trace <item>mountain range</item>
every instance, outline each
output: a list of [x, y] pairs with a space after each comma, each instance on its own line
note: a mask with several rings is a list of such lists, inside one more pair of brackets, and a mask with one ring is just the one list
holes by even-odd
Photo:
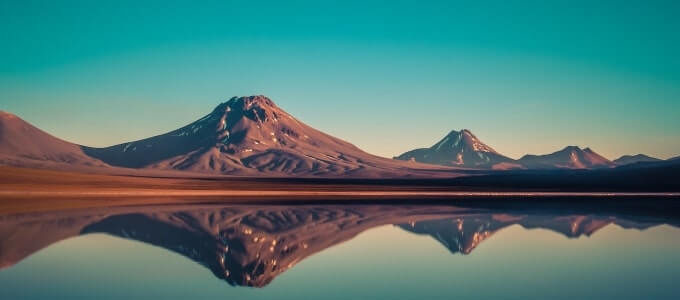
[[577, 146], [569, 146], [549, 154], [539, 155], [528, 154], [516, 160], [503, 155], [481, 141], [468, 128], [460, 131], [453, 130], [441, 140], [429, 148], [420, 148], [409, 151], [393, 158], [399, 160], [457, 167], [500, 170], [525, 169], [547, 170], [552, 169], [589, 169], [610, 168], [639, 163], [659, 162], [663, 161], [643, 154], [631, 155], [625, 155], [612, 161], [597, 153], [589, 147], [581, 148]]
[[372, 155], [345, 141], [310, 127], [286, 112], [265, 96], [234, 97], [218, 106], [202, 118], [183, 127], [160, 135], [103, 148], [88, 147], [64, 141], [41, 130], [10, 113], [0, 111], [0, 164], [31, 168], [82, 169], [109, 172], [145, 171], [164, 172], [187, 172], [209, 174], [255, 176], [344, 177], [371, 178], [394, 177], [456, 177], [470, 170], [554, 169], [586, 169], [609, 168], [630, 164], [659, 161], [645, 155], [625, 156], [611, 162], [589, 148], [570, 146], [554, 153], [543, 155], [528, 155], [516, 160], [503, 155], [478, 139], [470, 130], [452, 131], [431, 147], [412, 150], [391, 159]]

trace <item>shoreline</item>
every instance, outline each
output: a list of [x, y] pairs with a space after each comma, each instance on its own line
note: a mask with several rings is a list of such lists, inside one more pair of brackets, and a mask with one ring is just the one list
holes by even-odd
[[644, 197], [680, 197], [680, 192], [562, 192], [540, 191], [523, 191], [511, 192], [501, 191], [497, 192], [471, 191], [430, 191], [408, 190], [397, 191], [391, 190], [349, 190], [341, 191], [331, 190], [327, 191], [279, 190], [203, 190], [181, 189], [113, 189], [109, 190], [94, 190], [80, 191], [76, 190], [54, 191], [14, 190], [0, 190], [0, 197], [166, 197], [213, 197], [217, 196], [224, 197], [293, 197], [297, 196], [306, 197], [416, 197], [623, 197], [637, 196]]

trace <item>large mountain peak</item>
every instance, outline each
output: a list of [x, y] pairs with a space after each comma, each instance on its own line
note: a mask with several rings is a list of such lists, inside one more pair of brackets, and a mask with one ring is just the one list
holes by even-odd
[[175, 136], [199, 136], [208, 144], [214, 144], [219, 147], [233, 146], [229, 148], [246, 145], [265, 145], [269, 144], [273, 145], [283, 141], [276, 138], [276, 133], [280, 131], [289, 135], [299, 136], [291, 124], [301, 124], [297, 120], [281, 109], [270, 99], [264, 96], [259, 96], [233, 97], [229, 100], [218, 105], [211, 113], [196, 121], [169, 134]]

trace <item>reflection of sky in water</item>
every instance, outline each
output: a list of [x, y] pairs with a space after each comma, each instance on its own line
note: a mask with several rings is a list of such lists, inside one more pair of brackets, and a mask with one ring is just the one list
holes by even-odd
[[501, 230], [482, 243], [469, 255], [453, 254], [429, 236], [412, 234], [390, 225], [369, 230], [349, 241], [312, 255], [276, 278], [264, 288], [232, 287], [195, 262], [158, 247], [101, 234], [84, 235], [57, 243], [0, 272], [0, 299], [45, 299], [49, 298], [110, 299], [141, 298], [190, 299], [226, 298], [235, 299], [306, 299], [310, 298], [333, 299], [383, 298], [396, 299], [426, 299], [430, 297], [454, 298], [485, 297], [528, 299], [561, 298], [609, 298], [628, 299], [677, 298], [680, 294], [677, 278], [680, 274], [680, 229], [662, 225], [644, 231], [623, 229], [613, 225], [607, 226], [590, 237], [571, 239], [544, 229], [527, 230], [517, 225]]

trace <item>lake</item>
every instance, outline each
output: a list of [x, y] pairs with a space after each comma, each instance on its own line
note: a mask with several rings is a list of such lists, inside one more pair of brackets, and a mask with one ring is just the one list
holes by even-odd
[[201, 204], [118, 207], [0, 215], [0, 299], [380, 299], [484, 298], [505, 299], [680, 299], [680, 220], [672, 214], [597, 210], [476, 208], [444, 205], [227, 205]]

